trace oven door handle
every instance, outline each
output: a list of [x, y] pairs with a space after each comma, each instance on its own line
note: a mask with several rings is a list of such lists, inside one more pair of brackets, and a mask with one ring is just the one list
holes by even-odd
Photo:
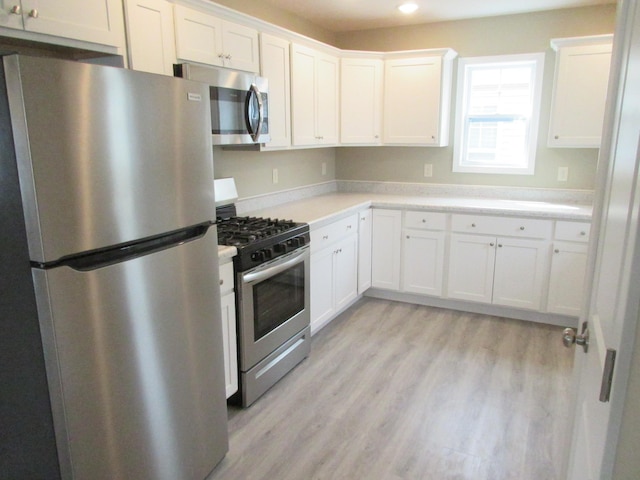
[[247, 273], [242, 276], [243, 283], [248, 284], [262, 281], [286, 270], [295, 265], [304, 261], [308, 253], [306, 248], [302, 252], [292, 257], [287, 259], [283, 263], [279, 263], [264, 270]]

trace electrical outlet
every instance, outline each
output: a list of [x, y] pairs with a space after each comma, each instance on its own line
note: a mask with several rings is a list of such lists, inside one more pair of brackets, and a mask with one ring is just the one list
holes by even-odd
[[568, 179], [568, 167], [564, 166], [562, 167], [558, 167], [558, 171], [557, 180], [561, 182], [566, 182]]
[[322, 170], [321, 168], [322, 174], [323, 176], [327, 174], [327, 166], [326, 162], [323, 162], [322, 165]]
[[432, 177], [433, 175], [433, 165], [431, 164], [424, 164], [424, 177]]
[[274, 168], [272, 172], [272, 178], [273, 184], [277, 184], [279, 180], [278, 177], [278, 169]]

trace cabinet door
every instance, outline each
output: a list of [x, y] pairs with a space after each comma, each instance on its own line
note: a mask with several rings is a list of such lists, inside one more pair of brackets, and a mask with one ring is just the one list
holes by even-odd
[[264, 149], [285, 148], [291, 145], [290, 92], [290, 43], [285, 40], [265, 34], [260, 35], [261, 56], [261, 75], [267, 78], [269, 83], [269, 95], [268, 99], [269, 117], [269, 129], [271, 141]]
[[318, 54], [317, 59], [317, 68], [316, 72], [317, 76], [315, 97], [316, 109], [316, 133], [320, 144], [327, 145], [334, 145], [338, 143], [339, 135], [339, 63], [337, 58], [326, 54]]
[[255, 29], [227, 21], [222, 21], [222, 42], [224, 58], [224, 67], [251, 72], [259, 73], [259, 56], [258, 33]]
[[599, 45], [568, 46], [559, 48], [556, 59], [556, 67], [548, 145], [554, 147], [588, 147], [599, 148], [602, 130], [611, 58], [612, 44], [608, 43]]
[[292, 48], [291, 91], [292, 113], [292, 126], [293, 144], [297, 146], [314, 145], [318, 143], [315, 126], [316, 59], [315, 51], [293, 43]]
[[403, 260], [403, 290], [407, 292], [438, 296], [442, 295], [442, 286], [444, 255], [445, 233], [434, 231], [408, 230], [404, 230]]
[[334, 272], [334, 255], [335, 247], [330, 246], [322, 250], [311, 255], [310, 268], [310, 321], [312, 333], [314, 333], [330, 320], [334, 312], [334, 286], [333, 282]]
[[377, 209], [373, 209], [372, 238], [372, 287], [399, 291], [400, 285], [401, 232], [401, 211]]
[[174, 9], [176, 44], [176, 53], [178, 60], [197, 62], [217, 66], [223, 66], [222, 31], [222, 21], [216, 17], [175, 4]]
[[358, 269], [357, 260], [357, 253], [358, 237], [355, 233], [338, 243], [336, 250], [334, 270], [335, 306], [336, 311], [339, 311], [355, 299], [358, 293], [357, 284], [357, 273]]
[[450, 244], [448, 293], [450, 298], [486, 303], [491, 303], [492, 299], [494, 269], [496, 250], [496, 241], [494, 237], [459, 234], [452, 234]]
[[371, 209], [367, 209], [359, 213], [358, 240], [358, 294], [362, 294], [366, 290], [371, 287], [372, 243], [372, 218]]
[[383, 61], [378, 59], [343, 59], [341, 61], [341, 96], [341, 122], [340, 143], [345, 144], [352, 144], [373, 145], [381, 143], [382, 97]]
[[[124, 47], [124, 24], [122, 10], [122, 3], [118, 0], [58, 0], [54, 1], [23, 0], [14, 2], [22, 5], [24, 29], [28, 31], [84, 41], [119, 47]], [[30, 13], [37, 11], [37, 17]]]
[[141, 71], [173, 76], [173, 65], [176, 61], [174, 26], [172, 5], [165, 0], [125, 0], [128, 41], [129, 63], [130, 68]]
[[24, 30], [23, 17], [21, 13], [12, 13], [12, 9], [15, 7], [20, 7], [20, 0], [0, 0], [0, 27], [11, 28], [15, 29]]
[[438, 145], [440, 122], [442, 58], [434, 57], [389, 60], [385, 62], [384, 115], [384, 143], [391, 144], [407, 144]]
[[553, 253], [551, 259], [551, 267], [549, 281], [549, 291], [547, 307], [548, 312], [574, 316], [578, 316], [581, 311], [587, 259], [587, 245], [583, 244], [560, 242], [555, 242], [553, 246]]
[[544, 276], [547, 270], [549, 251], [549, 243], [545, 241], [504, 238], [498, 238], [495, 265], [493, 293], [493, 304], [526, 309], [540, 310]]
[[221, 297], [223, 337], [224, 359], [226, 394], [227, 399], [238, 390], [237, 344], [236, 329], [235, 294], [230, 293]]

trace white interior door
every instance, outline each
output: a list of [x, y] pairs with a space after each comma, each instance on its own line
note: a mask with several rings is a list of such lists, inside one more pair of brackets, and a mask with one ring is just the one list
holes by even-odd
[[[585, 355], [581, 347], [576, 348], [576, 363], [579, 378], [572, 446], [568, 476], [570, 480], [605, 479], [612, 478], [617, 443], [625, 399], [629, 363], [633, 351], [640, 293], [640, 249], [637, 244], [638, 238], [640, 195], [638, 183], [640, 124], [640, 110], [638, 106], [640, 91], [640, 14], [636, 0], [619, 5], [618, 24], [614, 44], [613, 75], [611, 81], [600, 162], [598, 190], [603, 193], [597, 199], [594, 219], [599, 234], [597, 242], [590, 246], [596, 258], [590, 269], [595, 273], [586, 317], [590, 334], [588, 351]], [[609, 401], [600, 401], [603, 373], [608, 349], [614, 349], [617, 354]]]

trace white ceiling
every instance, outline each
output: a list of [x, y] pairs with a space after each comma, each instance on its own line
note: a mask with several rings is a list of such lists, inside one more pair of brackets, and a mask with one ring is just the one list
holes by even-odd
[[294, 14], [330, 31], [339, 32], [436, 22], [469, 18], [496, 16], [584, 6], [616, 3], [616, 0], [410, 0], [419, 5], [418, 11], [412, 15], [401, 14], [396, 7], [405, 0], [261, 0]]

